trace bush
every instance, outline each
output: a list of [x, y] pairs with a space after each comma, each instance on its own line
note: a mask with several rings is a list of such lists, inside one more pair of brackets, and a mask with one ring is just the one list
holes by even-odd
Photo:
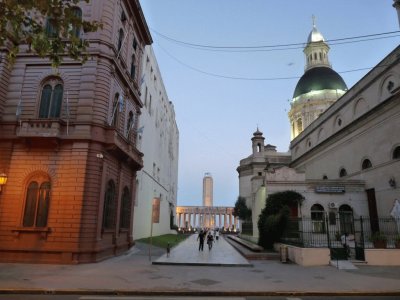
[[294, 191], [285, 191], [272, 194], [268, 196], [265, 207], [260, 214], [258, 222], [259, 236], [259, 245], [268, 249], [272, 248], [274, 243], [279, 241], [287, 227], [290, 215], [290, 207], [297, 205], [304, 199], [302, 195]]

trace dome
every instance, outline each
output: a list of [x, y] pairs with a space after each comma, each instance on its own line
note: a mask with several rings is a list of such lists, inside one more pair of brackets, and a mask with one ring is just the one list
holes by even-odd
[[295, 89], [293, 97], [294, 99], [300, 95], [307, 93], [311, 91], [316, 91], [328, 89], [333, 90], [339, 89], [340, 90], [347, 90], [346, 84], [340, 75], [332, 69], [328, 67], [317, 67], [309, 69], [305, 72], [298, 82]]
[[308, 37], [307, 43], [316, 42], [323, 42], [325, 41], [323, 36], [322, 35], [315, 26], [314, 26]]

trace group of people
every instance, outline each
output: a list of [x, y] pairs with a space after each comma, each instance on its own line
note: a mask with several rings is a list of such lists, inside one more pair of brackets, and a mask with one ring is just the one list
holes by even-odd
[[213, 233], [209, 230], [203, 230], [203, 229], [199, 232], [197, 240], [199, 241], [199, 251], [203, 251], [204, 246], [204, 242], [206, 239], [209, 250], [211, 250], [213, 245], [214, 240], [218, 241], [219, 239], [219, 232], [218, 230], [214, 230]]

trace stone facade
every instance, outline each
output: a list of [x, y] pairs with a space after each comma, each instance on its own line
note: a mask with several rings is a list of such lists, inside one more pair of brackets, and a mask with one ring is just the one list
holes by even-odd
[[140, 151], [144, 153], [143, 161], [144, 165], [142, 170], [138, 172], [137, 179], [137, 200], [135, 204], [134, 227], [133, 236], [137, 239], [150, 236], [151, 227], [152, 199], [156, 197], [161, 199], [160, 204], [160, 222], [153, 224], [153, 230], [152, 234], [155, 236], [169, 233], [177, 231], [171, 231], [171, 225], [175, 225], [175, 213], [177, 202], [178, 166], [179, 146], [179, 132], [175, 118], [174, 104], [169, 100], [153, 50], [151, 46], [146, 46], [142, 65], [143, 71], [143, 78], [141, 82], [141, 99], [144, 105], [139, 120], [139, 126], [137, 138], [137, 144]]
[[133, 245], [132, 228], [136, 179], [136, 173], [143, 165], [142, 154], [136, 147], [137, 122], [142, 104], [139, 95], [139, 80], [141, 76], [141, 60], [145, 45], [152, 42], [151, 37], [138, 1], [111, 1], [99, 0], [79, 3], [84, 19], [101, 21], [104, 27], [95, 33], [88, 33], [81, 36], [90, 42], [88, 62], [82, 64], [65, 57], [61, 66], [56, 70], [52, 69], [49, 61], [37, 57], [22, 47], [13, 66], [9, 68], [6, 56], [8, 47], [0, 48], [0, 172], [8, 174], [8, 180], [0, 195], [0, 262], [67, 263], [94, 262], [121, 253]]

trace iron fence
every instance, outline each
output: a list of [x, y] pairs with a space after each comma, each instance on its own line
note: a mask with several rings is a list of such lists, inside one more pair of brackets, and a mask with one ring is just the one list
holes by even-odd
[[386, 240], [386, 248], [394, 248], [400, 236], [400, 219], [395, 219], [391, 217], [381, 217], [377, 219], [366, 217], [354, 217], [350, 214], [346, 214], [325, 213], [319, 215], [318, 218], [305, 217], [297, 218], [291, 218], [281, 240], [286, 243], [302, 247], [325, 248], [342, 248], [346, 245], [352, 248], [374, 248], [373, 234], [379, 232]]

